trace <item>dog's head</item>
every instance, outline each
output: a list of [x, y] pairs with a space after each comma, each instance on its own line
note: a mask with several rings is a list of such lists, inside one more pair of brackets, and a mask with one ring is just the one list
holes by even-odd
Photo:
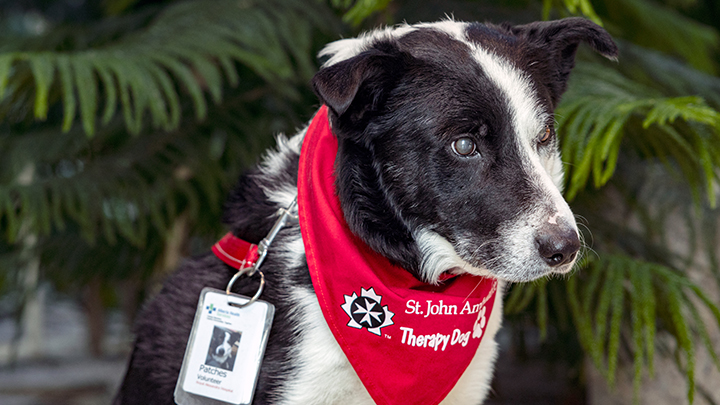
[[340, 144], [336, 162], [337, 190], [349, 227], [374, 249], [429, 283], [436, 283], [443, 271], [489, 275], [511, 281], [526, 281], [554, 273], [567, 273], [575, 262], [580, 243], [573, 214], [561, 194], [563, 171], [555, 132], [553, 111], [564, 92], [579, 42], [585, 42], [605, 56], [613, 59], [618, 51], [610, 36], [600, 27], [584, 19], [574, 18], [516, 26], [497, 26], [449, 21], [391, 28], [329, 44], [321, 54], [330, 58], [312, 80], [316, 94], [330, 109], [331, 124]]
[[226, 330], [221, 328], [215, 327], [213, 331], [213, 335], [211, 339], [210, 349], [212, 358], [219, 363], [224, 363], [230, 358], [233, 353], [234, 346], [238, 343], [240, 337], [239, 333]]

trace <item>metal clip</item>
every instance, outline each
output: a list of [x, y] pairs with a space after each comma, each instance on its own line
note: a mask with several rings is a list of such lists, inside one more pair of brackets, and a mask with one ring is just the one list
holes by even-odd
[[268, 234], [258, 245], [257, 254], [258, 252], [258, 258], [253, 266], [245, 268], [241, 268], [230, 280], [226, 288], [226, 294], [230, 295], [230, 290], [240, 276], [245, 275], [251, 277], [257, 272], [261, 276], [260, 285], [257, 291], [249, 301], [243, 304], [232, 304], [238, 307], [244, 307], [249, 305], [256, 301], [261, 294], [265, 284], [265, 278], [263, 273], [258, 269], [264, 260], [273, 241], [281, 229], [286, 226], [289, 220], [297, 220], [299, 217], [291, 212], [297, 205], [297, 198], [296, 196], [287, 208], [282, 208], [278, 210], [279, 217]]
[[267, 254], [268, 250], [274, 239], [282, 228], [287, 224], [289, 219], [297, 219], [297, 215], [290, 213], [295, 207], [297, 203], [297, 196], [287, 208], [282, 208], [278, 210], [279, 217], [268, 234], [258, 245], [258, 259], [254, 268], [258, 268], [264, 260]]

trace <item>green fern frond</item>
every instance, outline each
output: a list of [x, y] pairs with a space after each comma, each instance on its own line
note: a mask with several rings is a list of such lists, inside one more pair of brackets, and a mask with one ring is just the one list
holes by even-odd
[[[685, 364], [679, 364], [685, 373], [687, 378], [688, 390], [688, 399], [692, 403], [694, 399], [695, 389], [695, 350], [690, 327], [686, 321], [685, 306], [693, 304], [684, 300], [683, 286], [690, 284], [688, 280], [683, 278], [673, 273], [669, 269], [663, 268], [656, 268], [655, 270], [659, 277], [658, 289], [664, 294], [663, 301], [668, 312], [671, 331], [677, 343], [679, 348], [684, 354], [685, 360]], [[676, 358], [678, 363], [682, 361], [680, 356], [676, 354]]]
[[711, 206], [715, 204], [714, 182], [717, 178], [715, 168], [720, 167], [720, 113], [698, 96], [666, 97], [654, 88], [634, 81], [615, 71], [598, 64], [580, 64], [576, 69], [568, 90], [556, 113], [562, 141], [563, 157], [569, 162], [567, 196], [572, 201], [590, 180], [596, 188], [604, 186], [614, 175], [623, 140], [632, 131], [632, 144], [638, 145], [647, 157], [655, 157], [666, 163], [671, 171], [678, 169], [691, 183], [696, 195], [706, 194]]
[[553, 290], [549, 291], [548, 285], [549, 279], [540, 279], [530, 283], [525, 283], [513, 285], [504, 305], [504, 312], [507, 314], [516, 314], [525, 311], [534, 301], [537, 322], [540, 333], [541, 340], [546, 339], [549, 323], [549, 316], [550, 312], [549, 305], [550, 300], [560, 301], [564, 302], [564, 298], [559, 300], [557, 296], [553, 297]]
[[[606, 333], [609, 325], [613, 325], [609, 321], [611, 304], [614, 296], [621, 294], [621, 292], [614, 289], [617, 284], [616, 280], [618, 280], [620, 275], [617, 271], [612, 271], [609, 267], [604, 282], [600, 287], [598, 297], [598, 301], [595, 312], [593, 316], [592, 324], [595, 325], [594, 332], [594, 338], [593, 340], [598, 347], [598, 352], [601, 353], [605, 352]], [[612, 381], [612, 377], [605, 373], [609, 381]], [[614, 262], [607, 262], [608, 267], [612, 266]]]
[[[636, 351], [633, 357], [633, 403], [639, 403], [639, 394], [642, 382], [642, 375], [643, 367], [647, 359], [651, 359], [645, 355], [646, 350], [639, 349], [644, 347], [644, 316], [645, 310], [644, 305], [648, 305], [640, 299], [632, 300], [631, 305], [631, 317], [632, 343]], [[641, 279], [636, 272], [630, 272], [630, 278], [633, 290], [633, 293], [640, 294], [643, 288]], [[648, 363], [648, 368], [651, 369], [651, 367]]]
[[535, 297], [537, 291], [535, 283], [525, 283], [514, 285], [504, 305], [504, 309], [506, 313], [511, 314], [518, 313], [526, 309]]
[[[615, 383], [615, 379], [618, 362], [618, 356], [620, 345], [620, 335], [624, 314], [625, 292], [625, 282], [627, 275], [615, 270], [617, 274], [614, 280], [615, 284], [610, 287], [613, 292], [611, 302], [610, 328], [608, 337], [607, 360], [607, 368], [608, 382], [609, 386], [613, 387]], [[622, 266], [623, 263], [612, 263], [611, 266]], [[602, 335], [597, 338], [603, 339]]]
[[642, 124], [643, 128], [647, 129], [653, 124], [661, 126], [674, 123], [676, 119], [680, 118], [685, 121], [690, 122], [695, 122], [712, 126], [720, 126], [720, 113], [706, 105], [702, 98], [695, 96], [686, 96], [682, 97], [667, 98], [656, 101], [651, 107]]
[[[595, 345], [596, 339], [596, 334], [593, 325], [593, 321], [588, 311], [584, 311], [581, 307], [581, 301], [578, 282], [578, 277], [571, 277], [567, 283], [568, 302], [571, 312], [578, 334], [578, 338], [586, 352], [595, 365], [597, 369], [601, 371], [607, 380], [607, 375], [603, 366], [602, 341]], [[586, 297], [589, 295], [583, 294], [582, 296]]]
[[536, 314], [541, 341], [547, 337], [549, 313], [548, 302], [548, 289], [547, 287], [549, 279], [541, 279], [536, 282], [537, 297]]
[[[284, 83], [298, 79], [307, 80], [312, 72], [310, 31], [321, 24], [313, 26], [307, 22], [319, 23], [322, 17], [297, 18], [313, 14], [324, 15], [311, 3], [289, 0], [239, 3], [227, 0], [209, 2], [186, 1], [170, 5], [144, 29], [126, 35], [119, 40], [89, 49], [70, 50], [61, 52], [8, 50], [0, 53], [0, 100], [14, 100], [12, 92], [18, 89], [7, 85], [22, 78], [25, 70], [29, 70], [34, 80], [34, 118], [45, 121], [56, 89], [64, 109], [62, 130], [68, 132], [79, 114], [83, 129], [89, 137], [95, 135], [98, 106], [104, 105], [101, 122], [106, 125], [114, 115], [119, 102], [128, 132], [138, 134], [148, 119], [152, 128], [169, 131], [178, 127], [182, 108], [181, 103], [182, 94], [189, 96], [194, 106], [196, 120], [203, 120], [207, 114], [207, 97], [215, 103], [220, 103], [224, 83], [239, 84], [235, 62], [247, 66], [279, 91], [285, 91], [287, 97], [298, 97]], [[282, 27], [277, 30], [269, 29], [275, 26]], [[180, 93], [174, 83], [180, 85]]]
[[[656, 329], [656, 314], [668, 323], [662, 328], [672, 335], [678, 345], [681, 355], [677, 356], [678, 364], [687, 377], [688, 399], [692, 402], [695, 392], [695, 339], [699, 338], [711, 354], [719, 371], [720, 366], [717, 353], [709, 340], [707, 328], [700, 317], [696, 305], [690, 297], [694, 294], [715, 316], [720, 327], [720, 314], [717, 304], [710, 301], [701, 289], [680, 273], [662, 265], [633, 259], [623, 255], [606, 255], [601, 258], [590, 260], [582, 272], [569, 279], [567, 284], [568, 301], [581, 343], [597, 367], [612, 387], [615, 380], [621, 340], [620, 328], [627, 327], [631, 332], [630, 346], [633, 358], [635, 397], [636, 404], [644, 368], [652, 375]], [[589, 298], [598, 303], [595, 311], [588, 311], [585, 304]], [[590, 285], [593, 280], [601, 280], [597, 287]]]
[[686, 301], [685, 306], [690, 312], [694, 326], [695, 333], [708, 351], [715, 366], [720, 370], [720, 359], [716, 351], [710, 334], [698, 310], [692, 302], [688, 300], [688, 297], [683, 297]]
[[[716, 30], [695, 20], [686, 17], [669, 7], [647, 0], [626, 0], [622, 1], [606, 0], [603, 3], [606, 19], [622, 23], [612, 25], [609, 30], [617, 38], [621, 38], [639, 45], [658, 50], [669, 55], [679, 55], [693, 67], [702, 71], [712, 74], [716, 73], [717, 67], [713, 56], [720, 46], [720, 36]], [[621, 24], [626, 21], [632, 21], [632, 25]]]
[[697, 95], [704, 99], [717, 111], [720, 106], [720, 78], [707, 74], [692, 67], [674, 57], [657, 51], [620, 41], [618, 44], [621, 50], [621, 57], [623, 61], [615, 66], [618, 71], [631, 80], [655, 89], [664, 96], [673, 97], [680, 97], [688, 95]]
[[78, 125], [62, 136], [51, 124], [33, 124], [32, 129], [20, 134], [0, 137], [0, 147], [4, 152], [4, 159], [0, 160], [0, 219], [4, 240], [16, 242], [21, 228], [44, 237], [70, 229], [81, 232], [87, 243], [99, 243], [98, 237], [109, 243], [130, 243], [139, 247], [147, 244], [149, 235], [167, 235], [179, 215], [186, 215], [194, 226], [213, 236], [220, 225], [218, 218], [224, 197], [241, 171], [256, 159], [257, 154], [272, 144], [271, 134], [280, 130], [291, 130], [300, 120], [289, 121], [276, 111], [265, 120], [258, 120], [255, 116], [260, 108], [271, 111], [275, 108], [292, 109], [288, 101], [268, 89], [257, 101], [247, 102], [245, 93], [237, 92], [229, 93], [220, 105], [209, 109], [210, 122], [186, 124], [178, 131], [145, 133], [139, 137], [127, 137], [122, 119], [116, 117], [90, 140]]
[[[46, 119], [49, 106], [49, 98], [50, 86], [54, 80], [54, 76], [56, 64], [54, 62], [54, 55], [46, 52], [42, 52], [35, 55], [35, 57], [29, 59], [30, 68], [34, 76], [36, 90], [34, 112], [35, 118], [43, 120]], [[12, 59], [20, 59], [20, 55], [14, 54], [4, 55]], [[11, 80], [7, 77], [0, 77], [0, 82], [5, 82]], [[0, 93], [0, 101], [5, 94]], [[9, 73], [13, 70], [9, 69], [5, 71]]]
[[[198, 143], [186, 142], [167, 134], [148, 135], [112, 153], [96, 157], [92, 162], [74, 161], [62, 158], [81, 151], [88, 146], [80, 142], [72, 142], [73, 138], [85, 138], [77, 130], [65, 136], [53, 138], [54, 144], [42, 134], [36, 136], [46, 140], [46, 148], [39, 154], [33, 146], [38, 138], [30, 135], [5, 144], [11, 158], [7, 168], [15, 167], [16, 172], [33, 152], [39, 162], [58, 162], [53, 165], [46, 163], [35, 163], [35, 174], [30, 181], [4, 184], [0, 186], [0, 218], [7, 218], [6, 239], [15, 242], [19, 231], [16, 218], [23, 218], [24, 226], [42, 235], [49, 235], [53, 226], [63, 230], [68, 219], [78, 223], [88, 241], [92, 242], [99, 233], [113, 243], [119, 236], [139, 246], [144, 244], [148, 229], [151, 224], [162, 234], [174, 219], [162, 207], [166, 199], [175, 204], [182, 200], [197, 218], [200, 209], [199, 194], [212, 206], [219, 206], [222, 198], [219, 187], [223, 172], [217, 162], [195, 161], [188, 159], [200, 147]], [[186, 180], [174, 178], [173, 173], [180, 166], [188, 166], [197, 180], [197, 186], [191, 186]]]
[[[633, 283], [634, 303], [640, 312], [642, 334], [644, 337], [644, 342], [640, 342], [639, 349], [644, 344], [650, 377], [654, 376], [655, 337], [657, 333], [656, 322], [656, 299], [652, 289], [652, 277], [650, 269], [646, 266], [640, 266], [634, 271], [630, 273], [635, 279]], [[636, 379], [640, 379], [640, 375], [636, 375]]]
[[347, 10], [342, 18], [344, 22], [349, 23], [357, 27], [367, 18], [374, 13], [384, 9], [388, 6], [391, 0], [331, 0], [332, 7]]

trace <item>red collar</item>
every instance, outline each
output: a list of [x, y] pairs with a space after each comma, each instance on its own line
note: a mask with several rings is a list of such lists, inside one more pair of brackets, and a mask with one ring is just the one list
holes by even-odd
[[212, 251], [217, 257], [230, 266], [238, 270], [249, 267], [254, 266], [258, 258], [258, 246], [245, 241], [235, 236], [229, 232], [212, 247]]

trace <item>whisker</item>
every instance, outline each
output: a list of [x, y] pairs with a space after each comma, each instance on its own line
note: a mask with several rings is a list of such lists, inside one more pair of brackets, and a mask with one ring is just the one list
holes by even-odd
[[492, 243], [497, 243], [499, 240], [499, 238], [495, 238], [486, 241], [481, 244], [474, 249], [470, 254], [471, 257], [475, 257], [478, 252], [482, 249], [488, 245]]
[[481, 283], [482, 281], [481, 279], [474, 287], [470, 292], [465, 298], [461, 304], [461, 305], [465, 303], [468, 299]]

